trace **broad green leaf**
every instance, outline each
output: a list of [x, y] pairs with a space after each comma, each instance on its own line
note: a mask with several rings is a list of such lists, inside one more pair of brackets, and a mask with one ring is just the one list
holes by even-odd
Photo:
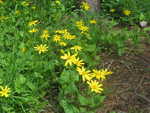
[[150, 31], [150, 27], [146, 27], [145, 29], [144, 27], [144, 31]]
[[60, 76], [59, 81], [61, 84], [69, 83], [79, 81], [79, 77], [77, 73], [75, 71], [65, 70], [64, 70]]
[[75, 113], [70, 104], [68, 104], [66, 100], [61, 100], [60, 104], [63, 108], [65, 112], [66, 113]]
[[80, 112], [83, 113], [87, 113], [87, 109], [82, 107], [80, 107]]
[[17, 77], [15, 81], [15, 83], [16, 87], [20, 87], [22, 85], [26, 82], [26, 78], [22, 75], [17, 75]]
[[84, 96], [80, 95], [79, 94], [78, 99], [81, 105], [89, 105], [90, 104], [87, 97], [86, 99]]
[[102, 105], [103, 100], [104, 102], [105, 96], [96, 95], [90, 98], [91, 103], [91, 107], [95, 107], [94, 108], [99, 106]]
[[71, 93], [72, 94], [78, 91], [78, 90], [75, 84], [74, 83], [70, 83], [70, 84], [64, 86], [63, 89], [65, 94], [67, 94]]
[[99, 103], [102, 104], [103, 100], [104, 102], [105, 96], [96, 95], [95, 97], [94, 95], [94, 101], [95, 103]]
[[91, 44], [93, 45], [87, 45], [85, 49], [86, 51], [93, 52], [96, 50], [96, 44]]
[[70, 75], [69, 71], [64, 70], [61, 74], [59, 80], [60, 84], [64, 84], [70, 82], [70, 77], [69, 73]]
[[29, 81], [26, 83], [28, 87], [32, 90], [36, 90], [36, 86], [31, 82]]

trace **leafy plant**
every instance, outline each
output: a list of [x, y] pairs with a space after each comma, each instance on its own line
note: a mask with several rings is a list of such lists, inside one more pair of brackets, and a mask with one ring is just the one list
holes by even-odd
[[[0, 17], [0, 69], [0, 104], [0, 111], [3, 113], [33, 113], [42, 112], [48, 103], [49, 105], [48, 99], [56, 101], [49, 104], [56, 104], [55, 106], [59, 109], [58, 111], [62, 113], [95, 113], [97, 108], [103, 106], [103, 102], [106, 97], [105, 89], [103, 88], [103, 84], [107, 77], [112, 74], [111, 70], [98, 68], [101, 60], [100, 55], [103, 52], [114, 52], [119, 54], [117, 55], [123, 55], [128, 48], [127, 42], [137, 45], [139, 42], [140, 29], [130, 31], [127, 29], [114, 30], [113, 28], [119, 23], [114, 20], [110, 21], [91, 14], [89, 11], [89, 4], [85, 2], [81, 8], [78, 12], [72, 12], [74, 6], [69, 6], [77, 3], [73, 0], [69, 1], [53, 0], [21, 0], [23, 1], [15, 0], [10, 1], [8, 0], [0, 0], [0, 8], [1, 12]], [[83, 17], [79, 16], [83, 14]]]
[[148, 13], [149, 6], [148, 8], [149, 1], [147, 0], [142, 1], [136, 0], [117, 0], [113, 1], [103, 0], [102, 3], [102, 7], [104, 14], [110, 15], [108, 16], [116, 19], [121, 23], [127, 24], [130, 25], [128, 24], [132, 25], [135, 24], [139, 22], [139, 17], [141, 14], [142, 13], [145, 17], [146, 21], [149, 20], [149, 11]]

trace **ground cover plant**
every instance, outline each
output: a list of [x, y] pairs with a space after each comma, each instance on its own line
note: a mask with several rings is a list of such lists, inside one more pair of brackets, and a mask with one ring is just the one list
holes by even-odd
[[109, 15], [109, 18], [113, 18], [120, 22], [121, 23], [131, 25], [140, 23], [138, 22], [140, 21], [149, 21], [150, 19], [149, 7], [150, 3], [149, 0], [145, 0], [141, 1], [137, 0], [102, 0], [102, 11], [103, 11], [105, 16], [108, 15]]
[[131, 31], [126, 28], [115, 30], [114, 28], [118, 23], [113, 20], [108, 20], [96, 15], [91, 14], [90, 9], [90, 5], [86, 2], [81, 2], [80, 9], [73, 9], [76, 7], [70, 7], [70, 5], [76, 4], [73, 0], [68, 2], [64, 2], [60, 0], [42, 0], [44, 1], [36, 0], [0, 0], [0, 74], [0, 104], [0, 113], [43, 113], [46, 106], [50, 105], [55, 106], [54, 111], [61, 113], [95, 113], [98, 108], [103, 106], [103, 102], [108, 92], [107, 88], [104, 88], [104, 82], [109, 76], [113, 76], [115, 70], [109, 69], [109, 66], [101, 67], [99, 65], [101, 61], [99, 54], [106, 52], [114, 53], [120, 56], [124, 55], [125, 51], [129, 51], [128, 44], [132, 45], [132, 47], [137, 47], [140, 41], [140, 36], [147, 36], [146, 33], [141, 34], [140, 29], [137, 27]]

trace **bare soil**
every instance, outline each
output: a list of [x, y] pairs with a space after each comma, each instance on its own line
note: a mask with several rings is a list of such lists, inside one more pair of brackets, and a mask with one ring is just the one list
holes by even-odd
[[110, 92], [105, 100], [103, 108], [98, 109], [98, 113], [110, 113], [113, 111], [116, 113], [150, 113], [150, 44], [145, 41], [146, 42], [143, 42], [140, 48], [136, 48], [133, 53], [131, 52], [127, 53], [127, 54], [120, 57], [111, 54], [109, 55], [103, 54], [102, 57], [102, 66], [107, 66], [112, 70], [114, 70], [114, 74], [110, 76], [108, 80], [106, 81], [105, 86]]

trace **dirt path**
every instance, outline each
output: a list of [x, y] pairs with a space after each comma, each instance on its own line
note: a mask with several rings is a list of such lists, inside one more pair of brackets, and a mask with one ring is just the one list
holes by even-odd
[[119, 58], [111, 55], [111, 56], [103, 57], [103, 62], [106, 63], [102, 65], [104, 66], [107, 65], [113, 70], [115, 70], [114, 75], [112, 75], [106, 83], [106, 85], [105, 85], [111, 92], [105, 101], [104, 108], [100, 109], [98, 113], [112, 113], [110, 112], [115, 111], [118, 113], [150, 113], [150, 44], [148, 44], [144, 43], [142, 46], [143, 48], [141, 53], [139, 52], [131, 55], [128, 54]]

